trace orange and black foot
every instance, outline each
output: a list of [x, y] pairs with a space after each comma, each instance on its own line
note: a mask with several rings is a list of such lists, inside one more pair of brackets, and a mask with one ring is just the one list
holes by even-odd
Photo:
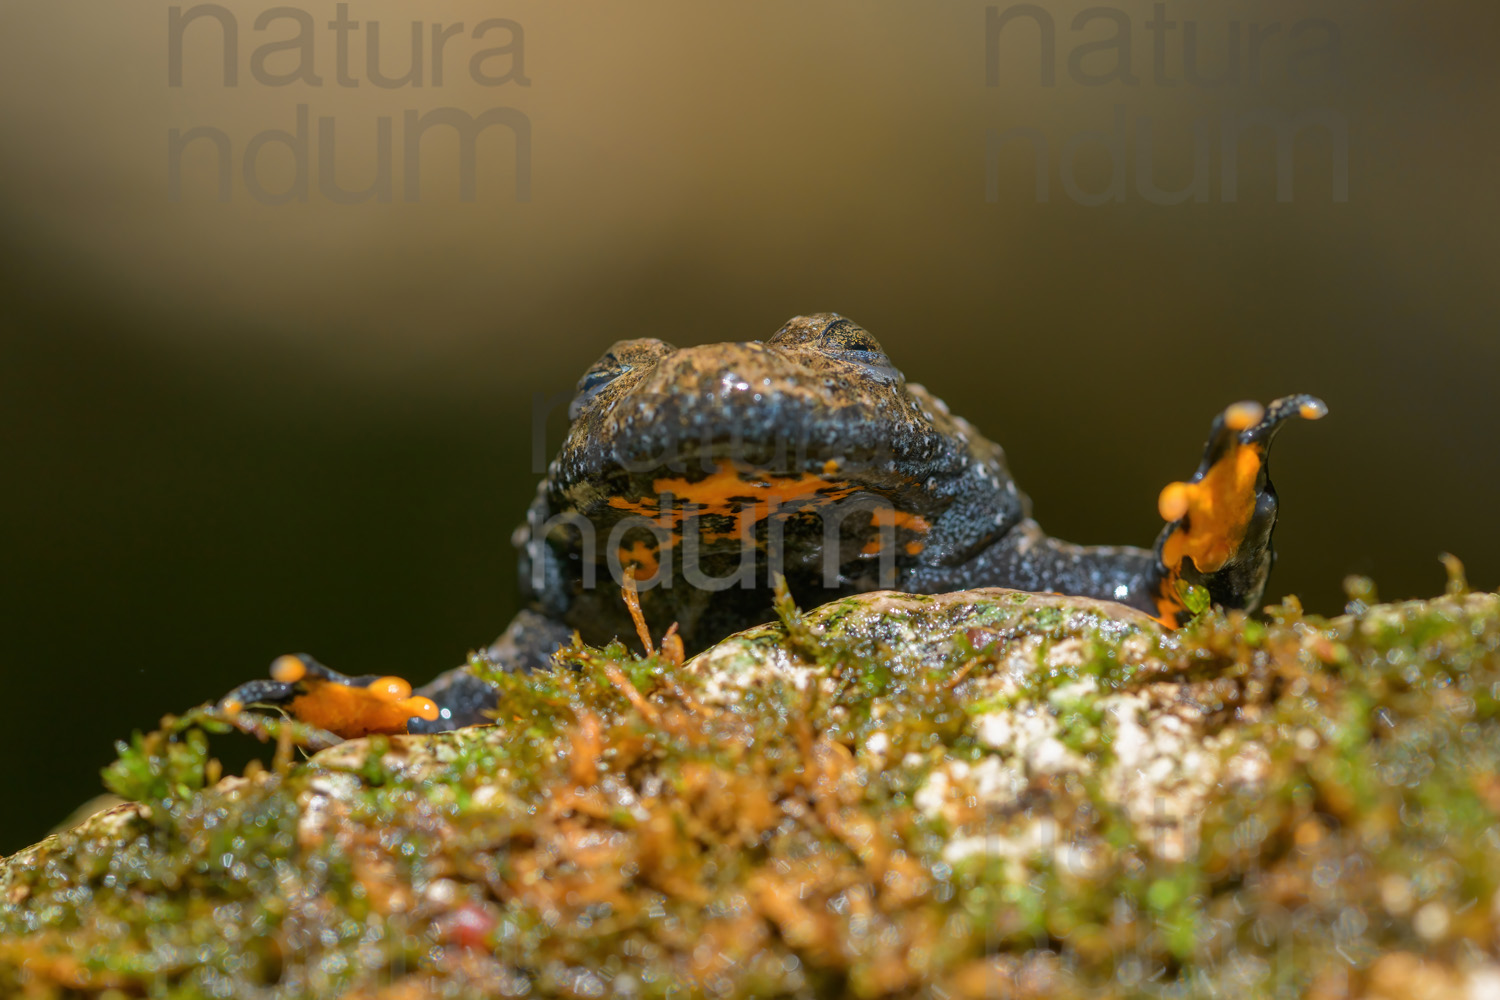
[[281, 708], [297, 719], [345, 739], [377, 734], [400, 734], [408, 732], [409, 721], [437, 719], [440, 710], [430, 698], [412, 694], [411, 684], [399, 677], [375, 675], [352, 677], [336, 672], [304, 654], [280, 656], [271, 665], [271, 678], [244, 683], [219, 702], [221, 708], [234, 712], [256, 706]]
[[1318, 398], [1301, 393], [1275, 400], [1266, 408], [1255, 402], [1235, 403], [1215, 419], [1201, 465], [1191, 481], [1168, 484], [1159, 497], [1159, 511], [1168, 523], [1156, 542], [1157, 575], [1155, 600], [1158, 619], [1173, 628], [1183, 624], [1209, 603], [1227, 608], [1253, 608], [1261, 598], [1274, 558], [1271, 539], [1279, 504], [1268, 474], [1268, 449], [1278, 429], [1292, 416], [1315, 421], [1325, 415], [1328, 407]]
[[[232, 712], [253, 706], [281, 709], [298, 720], [345, 739], [374, 734], [433, 733], [492, 722], [497, 708], [497, 690], [466, 665], [448, 670], [415, 691], [400, 677], [373, 675], [350, 677], [333, 670], [302, 654], [281, 656], [271, 666], [271, 679], [244, 683], [220, 701], [220, 707]], [[552, 653], [571, 641], [572, 629], [535, 611], [526, 609], [517, 614], [504, 633], [488, 648], [477, 655], [492, 671], [527, 672], [550, 667]]]

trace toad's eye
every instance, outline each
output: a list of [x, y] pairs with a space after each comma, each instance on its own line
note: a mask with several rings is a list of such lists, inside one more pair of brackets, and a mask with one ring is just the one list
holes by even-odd
[[856, 365], [870, 375], [881, 381], [892, 382], [901, 380], [900, 372], [893, 366], [876, 339], [867, 331], [847, 319], [839, 318], [825, 327], [818, 336], [818, 345], [828, 354]]
[[596, 397], [620, 377], [633, 372], [633, 379], [637, 380], [649, 374], [661, 360], [676, 350], [671, 344], [656, 338], [638, 338], [616, 341], [577, 383], [576, 394], [569, 407], [569, 420], [576, 420]]
[[577, 389], [581, 393], [589, 393], [603, 387], [630, 369], [630, 365], [620, 365], [610, 369], [592, 370], [581, 379]]
[[569, 406], [569, 419], [575, 421], [583, 410], [602, 390], [621, 376], [632, 369], [632, 365], [620, 362], [609, 354], [587, 372], [577, 385], [577, 393]]

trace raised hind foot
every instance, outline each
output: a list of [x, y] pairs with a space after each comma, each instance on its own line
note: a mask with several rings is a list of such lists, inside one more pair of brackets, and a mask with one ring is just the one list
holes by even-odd
[[1267, 407], [1255, 402], [1235, 403], [1215, 418], [1200, 467], [1190, 481], [1170, 483], [1159, 496], [1159, 511], [1167, 523], [1155, 545], [1158, 575], [1155, 598], [1158, 619], [1171, 627], [1181, 626], [1210, 603], [1227, 608], [1253, 608], [1262, 596], [1274, 558], [1271, 539], [1279, 504], [1269, 477], [1267, 460], [1270, 444], [1279, 428], [1292, 417], [1316, 421], [1328, 413], [1326, 403], [1311, 395], [1299, 394], [1278, 398]]

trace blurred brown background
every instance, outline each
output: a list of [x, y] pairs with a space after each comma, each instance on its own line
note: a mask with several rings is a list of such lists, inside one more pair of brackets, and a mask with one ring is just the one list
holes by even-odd
[[[1314, 611], [1338, 612], [1345, 573], [1372, 574], [1385, 597], [1431, 595], [1443, 587], [1438, 552], [1460, 554], [1478, 586], [1500, 583], [1495, 447], [1497, 328], [1495, 8], [1470, 2], [1124, 3], [1074, 29], [1085, 3], [1047, 2], [1057, 62], [1047, 86], [1038, 18], [1016, 17], [988, 50], [985, 3], [858, 2], [350, 3], [349, 86], [339, 83], [335, 3], [305, 3], [318, 85], [257, 82], [255, 50], [299, 33], [287, 16], [255, 30], [268, 5], [232, 0], [223, 7], [238, 29], [238, 86], [225, 87], [219, 23], [200, 18], [184, 30], [181, 86], [170, 86], [170, 6], [10, 0], [0, 10], [0, 526], [0, 671], [12, 709], [0, 734], [0, 854], [24, 846], [94, 791], [114, 740], [262, 672], [276, 653], [306, 649], [337, 668], [429, 676], [499, 632], [516, 606], [508, 535], [531, 495], [530, 396], [564, 389], [615, 338], [656, 335], [681, 343], [764, 337], [795, 313], [836, 309], [871, 329], [902, 368], [1003, 443], [1046, 528], [1078, 542], [1151, 542], [1159, 487], [1194, 470], [1210, 417], [1230, 400], [1304, 390], [1324, 394], [1332, 416], [1286, 433], [1273, 464], [1284, 507], [1272, 596], [1296, 591]], [[461, 201], [458, 142], [438, 128], [423, 140], [421, 197], [405, 200], [405, 114], [519, 110], [530, 124], [530, 200], [517, 201], [517, 142], [504, 127], [480, 135], [475, 200]], [[1245, 132], [1235, 201], [1223, 196], [1222, 116], [1270, 111], [1347, 127], [1347, 199], [1334, 197], [1342, 141], [1325, 127], [1302, 130], [1291, 144], [1291, 199], [1278, 201], [1274, 132]], [[296, 129], [299, 104], [308, 107], [308, 200], [273, 206], [246, 187], [242, 157], [259, 132]], [[337, 181], [355, 191], [375, 181], [380, 118], [392, 126], [392, 201], [341, 206], [323, 194], [318, 120], [332, 120]], [[212, 141], [195, 142], [182, 157], [180, 199], [170, 198], [169, 130], [218, 129], [232, 147], [231, 197], [221, 202]], [[1207, 122], [1206, 200], [1166, 206], [1140, 192], [1139, 157], [1163, 189], [1191, 182], [1198, 119]], [[422, 86], [375, 87], [367, 74], [368, 25], [378, 23], [386, 76], [408, 71], [413, 17], [424, 20]], [[1012, 141], [987, 165], [986, 134], [1020, 128], [1047, 142], [1048, 201], [1038, 203], [1032, 147]], [[268, 144], [253, 177], [274, 193], [297, 181], [292, 152]], [[441, 84], [433, 76], [432, 23], [466, 25], [448, 40]], [[469, 60], [506, 43], [480, 70], [520, 77], [495, 87], [474, 81]], [[1130, 40], [1133, 82], [1098, 79], [1118, 68], [1117, 31]], [[265, 53], [261, 75], [297, 71], [298, 52]], [[1071, 138], [1116, 126], [1127, 123], [1121, 148]], [[1084, 206], [1074, 194], [1107, 191], [1120, 169], [1121, 198]]]

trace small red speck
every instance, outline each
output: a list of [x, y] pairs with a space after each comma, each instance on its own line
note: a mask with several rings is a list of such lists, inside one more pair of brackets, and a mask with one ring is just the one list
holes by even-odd
[[473, 904], [466, 904], [459, 907], [451, 914], [446, 930], [448, 939], [454, 944], [467, 949], [488, 949], [487, 939], [497, 924], [497, 920], [486, 908]]

